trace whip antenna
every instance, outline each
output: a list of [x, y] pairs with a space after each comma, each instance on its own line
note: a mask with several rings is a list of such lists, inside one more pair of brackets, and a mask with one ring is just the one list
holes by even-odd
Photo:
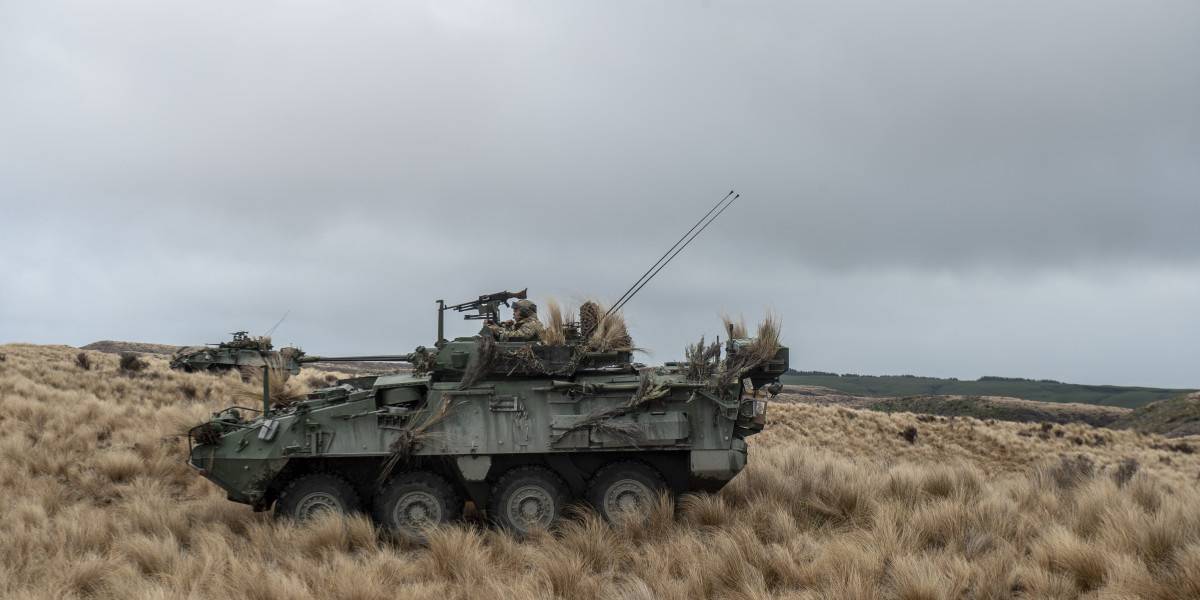
[[[740, 194], [735, 194], [733, 190], [712, 208], [657, 261], [621, 297], [604, 315], [604, 318], [623, 307], [648, 283], [730, 206], [735, 201], [740, 198]], [[732, 200], [729, 195], [733, 195]]]
[[613, 306], [621, 305], [640, 283], [674, 250], [690, 234], [723, 203], [735, 193], [732, 189], [728, 194], [724, 197], [715, 205], [682, 236], [623, 293], [613, 304]]
[[290, 313], [290, 308], [284, 314], [267, 332], [263, 334], [263, 337], [270, 336], [275, 330], [279, 325], [281, 325]]

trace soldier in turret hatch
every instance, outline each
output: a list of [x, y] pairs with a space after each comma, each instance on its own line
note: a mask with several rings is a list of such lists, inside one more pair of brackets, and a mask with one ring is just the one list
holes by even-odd
[[499, 341], [537, 341], [542, 331], [543, 327], [536, 314], [537, 306], [531, 301], [522, 299], [514, 302], [512, 307], [513, 311], [513, 320], [498, 324], [489, 322], [485, 325]]

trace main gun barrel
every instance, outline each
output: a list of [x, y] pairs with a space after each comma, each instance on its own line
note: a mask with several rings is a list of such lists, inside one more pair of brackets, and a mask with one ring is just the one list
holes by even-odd
[[304, 356], [298, 359], [298, 363], [331, 362], [408, 362], [410, 363], [414, 361], [415, 353], [400, 355], [382, 355], [360, 356], [333, 357], [323, 356]]

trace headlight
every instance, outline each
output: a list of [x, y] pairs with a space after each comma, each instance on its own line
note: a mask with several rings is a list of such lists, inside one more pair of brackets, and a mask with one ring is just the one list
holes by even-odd
[[747, 419], [757, 417], [765, 414], [767, 402], [766, 400], [749, 400], [743, 402], [739, 409], [740, 416]]

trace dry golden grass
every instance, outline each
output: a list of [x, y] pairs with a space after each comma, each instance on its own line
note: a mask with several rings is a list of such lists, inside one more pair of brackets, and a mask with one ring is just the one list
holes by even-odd
[[[547, 319], [543, 324], [543, 328], [539, 336], [540, 341], [546, 345], [559, 346], [564, 345], [566, 341], [564, 329], [565, 321], [563, 308], [556, 300], [551, 299], [546, 302], [546, 311]], [[568, 310], [564, 312], [569, 315], [574, 311]]]
[[278, 522], [234, 503], [183, 464], [182, 441], [172, 435], [205, 418], [243, 385], [236, 376], [172, 373], [158, 357], [140, 374], [118, 374], [117, 356], [93, 354], [91, 371], [75, 367], [76, 348], [12, 345], [0, 347], [0, 470], [0, 598], [252, 598], [257, 600], [332, 598], [774, 598], [1200, 598], [1200, 455], [1170, 451], [1162, 438], [1067, 424], [1064, 436], [1042, 436], [1036, 426], [960, 419], [935, 420], [822, 406], [771, 405], [768, 429], [752, 440], [750, 467], [718, 495], [687, 496], [677, 504], [664, 499], [640, 521], [607, 526], [586, 510], [553, 533], [523, 541], [471, 524], [432, 531], [426, 548], [403, 546], [380, 537], [365, 517], [329, 518], [302, 526]]
[[[751, 342], [734, 354], [729, 355], [723, 365], [717, 381], [718, 388], [723, 388], [740, 379], [749, 371], [762, 365], [774, 357], [780, 348], [780, 328], [781, 324], [778, 318], [769, 311], [757, 328], [757, 333]], [[737, 336], [737, 327], [744, 329], [744, 325], [735, 326], [723, 317], [728, 331]]]
[[[267, 360], [266, 384], [271, 405], [277, 407], [285, 407], [305, 398], [312, 387], [309, 382], [317, 382], [310, 372], [306, 378], [294, 377], [279, 358]], [[238, 405], [257, 407], [262, 405], [264, 369], [249, 367], [241, 371], [246, 385], [235, 391], [231, 400]]]
[[740, 316], [735, 318], [728, 314], [722, 313], [721, 317], [726, 334], [731, 338], [735, 339], [739, 339], [748, 337], [748, 330], [745, 321], [744, 316]]
[[619, 311], [607, 314], [607, 308], [596, 300], [585, 300], [580, 307], [580, 315], [581, 333], [587, 340], [586, 346], [588, 350], [601, 352], [618, 351], [627, 351], [641, 350], [634, 347], [623, 315]]

